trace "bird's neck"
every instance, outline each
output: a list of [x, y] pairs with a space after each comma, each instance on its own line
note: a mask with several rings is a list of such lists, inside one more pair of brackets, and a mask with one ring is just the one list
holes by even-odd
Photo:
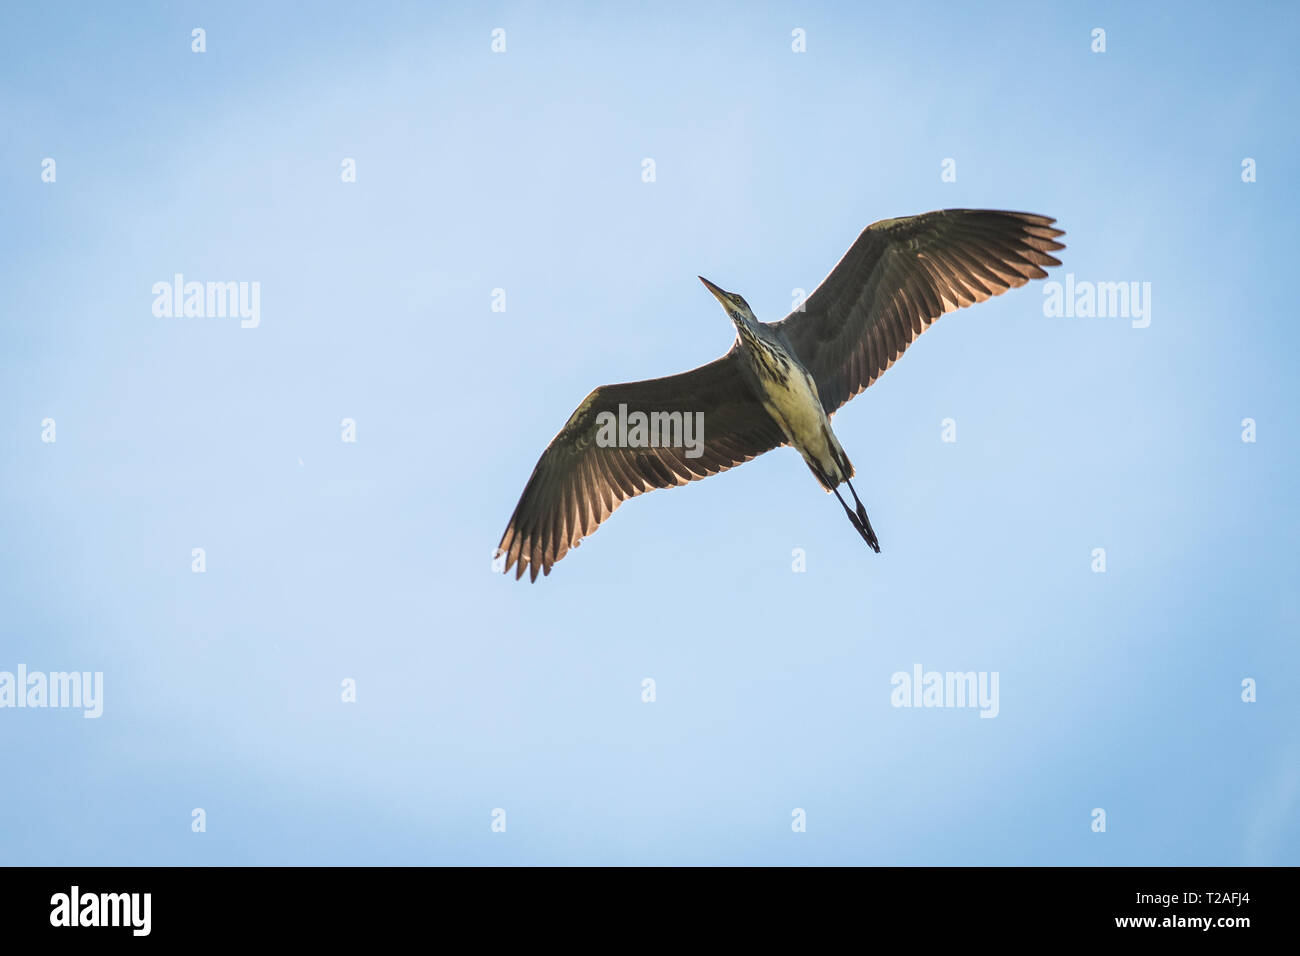
[[764, 337], [761, 325], [757, 320], [741, 314], [732, 315], [733, 323], [741, 340], [751, 347], [755, 347]]
[[758, 321], [741, 313], [729, 313], [737, 332], [743, 336], [748, 335], [756, 337], [760, 334]]
[[791, 362], [786, 349], [778, 337], [757, 320], [740, 317], [735, 322], [739, 339], [742, 348], [749, 357], [749, 363], [761, 380], [766, 380], [774, 378], [784, 380], [789, 370]]

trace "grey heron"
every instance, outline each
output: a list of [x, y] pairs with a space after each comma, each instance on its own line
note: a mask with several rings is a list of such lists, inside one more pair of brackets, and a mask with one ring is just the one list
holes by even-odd
[[[600, 525], [623, 501], [654, 489], [680, 485], [716, 474], [788, 443], [798, 451], [824, 490], [835, 493], [854, 528], [876, 553], [880, 544], [851, 481], [856, 472], [829, 423], [834, 412], [877, 380], [941, 314], [979, 302], [1047, 275], [1043, 268], [1061, 264], [1051, 253], [1064, 248], [1052, 218], [1021, 212], [949, 209], [872, 223], [822, 282], [796, 311], [776, 323], [759, 322], [744, 298], [700, 277], [733, 322], [738, 335], [728, 353], [710, 363], [674, 376], [601, 386], [588, 395], [541, 455], [495, 552], [503, 571], [536, 580]], [[629, 409], [642, 416], [657, 415], [667, 431], [687, 416], [702, 415], [703, 433], [694, 446], [646, 439], [644, 427], [629, 440], [623, 427]], [[846, 484], [855, 505], [850, 508], [839, 491]], [[611, 426], [616, 417], [619, 423], [617, 441]]]

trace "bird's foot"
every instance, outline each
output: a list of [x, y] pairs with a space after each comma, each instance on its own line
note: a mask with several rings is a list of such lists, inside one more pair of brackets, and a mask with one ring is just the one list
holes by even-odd
[[864, 507], [854, 494], [857, 509], [856, 513], [847, 504], [840, 495], [838, 489], [832, 489], [843, 507], [847, 517], [863, 539], [876, 553], [881, 553], [879, 543], [868, 519]]
[[864, 508], [860, 502], [857, 505], [857, 515], [859, 531], [866, 542], [876, 553], [880, 553], [881, 549], [878, 541]]

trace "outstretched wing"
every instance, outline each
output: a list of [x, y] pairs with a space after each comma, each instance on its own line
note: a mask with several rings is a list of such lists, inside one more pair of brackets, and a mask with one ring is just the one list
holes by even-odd
[[[516, 580], [527, 570], [532, 580], [545, 573], [585, 536], [591, 534], [623, 501], [653, 489], [676, 486], [723, 471], [785, 443], [781, 429], [762, 407], [741, 373], [738, 345], [716, 361], [678, 375], [644, 381], [601, 386], [589, 394], [540, 457], [498, 547], [498, 558], [504, 554], [504, 572], [516, 567]], [[703, 413], [702, 446], [621, 447], [597, 442], [602, 411], [618, 416], [622, 404], [627, 414], [680, 413], [682, 417]]]
[[1042, 267], [1061, 264], [1050, 252], [1064, 248], [1052, 218], [1026, 213], [987, 210], [947, 209], [899, 219], [883, 220], [868, 226], [819, 287], [805, 300], [804, 307], [776, 324], [815, 379], [824, 408], [829, 415], [878, 379], [920, 334], [942, 314], [984, 300], [1047, 274]]

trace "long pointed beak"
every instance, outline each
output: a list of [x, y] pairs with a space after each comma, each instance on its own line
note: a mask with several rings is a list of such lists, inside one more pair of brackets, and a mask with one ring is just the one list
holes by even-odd
[[705, 286], [725, 307], [728, 303], [726, 298], [727, 294], [726, 292], [702, 276], [697, 276]]

